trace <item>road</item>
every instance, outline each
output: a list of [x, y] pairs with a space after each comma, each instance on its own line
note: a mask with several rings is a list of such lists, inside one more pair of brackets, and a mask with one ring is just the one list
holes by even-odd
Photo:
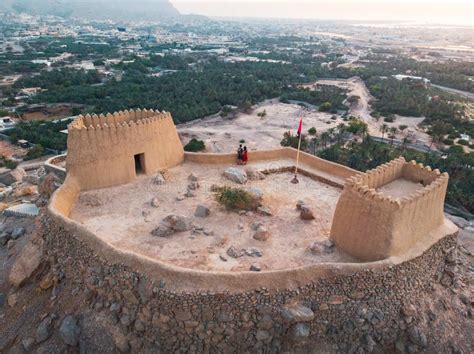
[[432, 84], [431, 86], [434, 87], [438, 88], [445, 91], [453, 94], [457, 94], [465, 97], [470, 99], [474, 99], [474, 93], [469, 92], [451, 88], [439, 85]]

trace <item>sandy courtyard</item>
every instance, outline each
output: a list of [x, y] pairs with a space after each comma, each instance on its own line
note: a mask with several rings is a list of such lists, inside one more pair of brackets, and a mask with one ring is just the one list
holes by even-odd
[[[291, 173], [278, 173], [267, 175], [266, 180], [248, 181], [245, 187], [258, 187], [263, 193], [263, 205], [271, 210], [274, 216], [266, 216], [251, 212], [246, 215], [227, 211], [216, 202], [214, 194], [209, 187], [214, 184], [221, 186], [241, 186], [223, 177], [223, 172], [227, 166], [200, 165], [189, 162], [166, 171], [166, 184], [154, 185], [152, 176], [141, 176], [135, 181], [126, 185], [81, 193], [79, 200], [70, 216], [103, 239], [116, 247], [187, 268], [206, 270], [233, 271], [247, 271], [252, 264], [258, 263], [263, 271], [296, 267], [323, 262], [355, 261], [333, 247], [330, 252], [315, 255], [308, 248], [313, 241], [327, 241], [336, 204], [342, 190], [300, 175], [300, 183], [296, 185], [290, 183]], [[157, 227], [162, 219], [170, 214], [187, 216], [193, 219], [194, 230], [176, 233], [166, 238], [151, 235], [151, 231]], [[260, 257], [245, 255], [239, 258], [232, 258], [225, 252], [232, 246], [239, 250], [255, 247], [264, 254]], [[295, 206], [300, 198], [311, 207], [316, 219], [311, 221], [302, 221]], [[272, 235], [267, 241], [260, 241], [253, 239], [252, 225], [260, 221]], [[183, 198], [189, 182], [188, 175], [192, 172], [200, 178], [200, 186], [193, 197]], [[198, 203], [210, 207], [210, 216], [203, 218], [193, 217]], [[153, 197], [158, 197], [159, 207], [153, 207], [150, 203]]]

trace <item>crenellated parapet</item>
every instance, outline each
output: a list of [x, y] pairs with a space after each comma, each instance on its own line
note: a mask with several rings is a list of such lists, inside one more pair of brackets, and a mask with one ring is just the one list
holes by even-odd
[[68, 172], [78, 177], [82, 189], [89, 189], [105, 187], [129, 182], [135, 178], [137, 173], [136, 156], [138, 156], [141, 172], [148, 174], [163, 168], [171, 167], [181, 162], [184, 157], [184, 152], [170, 113], [144, 109], [121, 111], [107, 114], [78, 116], [68, 127], [68, 145], [67, 168]]
[[[353, 176], [347, 179], [345, 186], [337, 205], [331, 231], [331, 238], [340, 249], [362, 260], [379, 260], [404, 252], [443, 223], [444, 219], [443, 207], [448, 181], [448, 175], [416, 163], [415, 161], [407, 162], [401, 157], [365, 173]], [[384, 191], [383, 187], [397, 180], [409, 182], [418, 186], [415, 191], [396, 197]], [[399, 188], [403, 188], [403, 182]]]

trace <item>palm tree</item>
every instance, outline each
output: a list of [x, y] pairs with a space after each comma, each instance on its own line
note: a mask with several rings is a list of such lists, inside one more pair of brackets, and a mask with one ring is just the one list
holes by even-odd
[[389, 129], [391, 134], [390, 139], [391, 137], [391, 144], [393, 147], [393, 143], [396, 136], [397, 131], [398, 131], [396, 127], [392, 127]]
[[384, 123], [380, 126], [380, 130], [382, 134], [382, 142], [384, 139], [384, 135], [388, 130], [388, 125]]

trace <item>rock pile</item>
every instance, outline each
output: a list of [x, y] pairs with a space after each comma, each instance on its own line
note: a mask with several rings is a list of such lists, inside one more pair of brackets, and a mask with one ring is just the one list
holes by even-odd
[[162, 237], [166, 237], [171, 235], [177, 232], [181, 232], [189, 230], [192, 228], [192, 220], [186, 216], [178, 215], [169, 215], [163, 219], [158, 227], [151, 232], [152, 235]]

